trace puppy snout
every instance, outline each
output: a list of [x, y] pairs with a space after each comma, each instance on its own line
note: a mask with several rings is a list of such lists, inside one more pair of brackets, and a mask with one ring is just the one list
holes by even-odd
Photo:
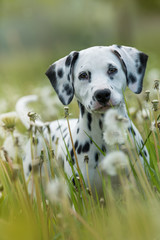
[[95, 99], [99, 102], [98, 103], [104, 106], [110, 99], [111, 91], [108, 89], [105, 89], [101, 90], [97, 90], [94, 94]]

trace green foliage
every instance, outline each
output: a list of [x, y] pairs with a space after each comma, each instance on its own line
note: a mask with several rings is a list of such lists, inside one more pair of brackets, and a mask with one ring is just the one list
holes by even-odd
[[[150, 124], [153, 119], [158, 123], [159, 115], [159, 109], [155, 112], [149, 106], [150, 114], [150, 119], [144, 120], [141, 124], [145, 130], [143, 132], [146, 139], [145, 143], [149, 151], [151, 164], [146, 163], [144, 169], [140, 166], [137, 154], [131, 143], [127, 142], [128, 153], [130, 157], [130, 164], [131, 168], [128, 176], [122, 172], [118, 172], [116, 177], [119, 184], [115, 187], [112, 182], [112, 178], [104, 175], [102, 179], [103, 183], [103, 187], [104, 197], [99, 199], [97, 195], [94, 199], [92, 195], [92, 190], [87, 188], [81, 175], [83, 187], [78, 179], [76, 179], [74, 168], [72, 168], [73, 174], [75, 178], [75, 187], [69, 178], [57, 164], [56, 159], [56, 152], [53, 154], [51, 145], [45, 142], [49, 160], [48, 162], [44, 153], [40, 157], [43, 163], [45, 175], [42, 178], [41, 171], [37, 167], [37, 159], [33, 152], [33, 163], [36, 162], [32, 167], [31, 178], [32, 191], [28, 194], [28, 183], [25, 181], [22, 164], [22, 159], [15, 153], [15, 159], [11, 160], [9, 156], [5, 155], [6, 161], [0, 159], [0, 231], [2, 240], [19, 239], [42, 239], [46, 240], [57, 239], [97, 239], [137, 239], [158, 239], [160, 232], [159, 228], [160, 194], [160, 172], [159, 157], [160, 153], [159, 140], [160, 136], [159, 125], [155, 125], [150, 131]], [[65, 178], [65, 184], [62, 182], [61, 190], [57, 191], [52, 186], [52, 191], [48, 193], [47, 189], [49, 182], [54, 183], [56, 176], [60, 181]], [[14, 131], [19, 129], [19, 122], [15, 122], [16, 125], [10, 133], [14, 137]], [[33, 149], [37, 147], [33, 139], [32, 134], [30, 134]], [[68, 160], [72, 166], [72, 160], [66, 145], [66, 150], [68, 153]], [[48, 163], [52, 169], [51, 173], [48, 169]], [[67, 187], [67, 193], [63, 190]], [[135, 158], [137, 163], [133, 162]], [[146, 106], [150, 105], [149, 101]], [[57, 195], [54, 197], [55, 191]], [[146, 105], [143, 101], [142, 104]], [[100, 151], [102, 150], [97, 146]]]

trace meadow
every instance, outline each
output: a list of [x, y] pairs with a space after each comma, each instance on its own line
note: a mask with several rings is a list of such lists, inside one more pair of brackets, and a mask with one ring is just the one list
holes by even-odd
[[[0, 171], [0, 231], [2, 240], [17, 239], [105, 239], [159, 239], [160, 232], [159, 227], [160, 221], [159, 217], [160, 209], [160, 184], [159, 141], [160, 137], [159, 126], [159, 81], [156, 79], [151, 87], [147, 92], [145, 89], [139, 98], [136, 97], [130, 92], [126, 94], [126, 102], [129, 103], [128, 110], [131, 118], [138, 127], [143, 136], [150, 155], [150, 165], [146, 164], [145, 168], [137, 167], [136, 161], [139, 162], [138, 154], [131, 143], [126, 143], [124, 150], [129, 155], [130, 171], [129, 176], [120, 171], [116, 172], [119, 183], [116, 187], [112, 185], [113, 176], [104, 177], [103, 182], [104, 198], [94, 199], [92, 195], [91, 189], [86, 188], [82, 175], [80, 182], [78, 178], [76, 188], [72, 182], [66, 175], [56, 162], [56, 154], [52, 150], [52, 145], [47, 146], [50, 158], [51, 175], [48, 174], [47, 160], [43, 153], [39, 160], [33, 158], [33, 163], [31, 175], [33, 178], [32, 184], [35, 190], [30, 193], [28, 191], [28, 183], [24, 178], [22, 154], [22, 148], [25, 143], [22, 137], [31, 138], [33, 149], [37, 147], [31, 131], [26, 130], [24, 126], [13, 112], [0, 115], [1, 123], [1, 148]], [[64, 117], [64, 110], [50, 89], [46, 86], [35, 90], [40, 97], [40, 101], [32, 106], [33, 109], [43, 113], [41, 117], [48, 115], [48, 118]], [[73, 111], [76, 116], [75, 108], [77, 108], [75, 101], [69, 109], [71, 116]], [[45, 176], [42, 176], [38, 166], [43, 164], [45, 170]], [[41, 184], [44, 179], [46, 184]], [[52, 108], [52, 115], [49, 114]], [[152, 70], [148, 77], [152, 75]], [[136, 104], [131, 104], [133, 100]], [[69, 116], [67, 118], [69, 122]]]
[[[40, 0], [38, 4], [32, 1], [25, 1], [16, 0], [15, 2], [9, 1], [1, 1], [0, 32], [0, 82], [1, 86], [0, 91], [0, 240], [16, 240], [20, 239], [27, 240], [35, 240], [39, 239], [48, 240], [66, 239], [64, 240], [98, 239], [156, 240], [160, 239], [160, 129], [160, 75], [159, 64], [160, 60], [159, 37], [159, 26], [158, 7], [156, 1], [139, 1], [140, 7], [134, 1], [122, 1], [122, 6], [114, 1], [93, 1], [89, 0], [75, 1], [46, 1], [47, 4]], [[128, 156], [128, 163], [129, 175], [115, 165], [116, 177], [119, 183], [116, 187], [112, 185], [112, 176], [103, 176], [103, 185], [104, 197], [94, 199], [91, 190], [85, 187], [82, 176], [78, 179], [75, 187], [65, 173], [56, 163], [56, 152], [53, 153], [51, 144], [47, 145], [49, 156], [49, 165], [51, 165], [51, 176], [48, 172], [47, 160], [43, 153], [40, 158], [36, 160], [31, 172], [33, 179], [31, 186], [34, 186], [34, 191], [28, 192], [28, 182], [25, 181], [23, 167], [23, 147], [28, 139], [32, 139], [32, 149], [37, 148], [32, 133], [26, 129], [14, 112], [17, 100], [23, 95], [35, 94], [39, 96], [38, 102], [31, 105], [31, 109], [38, 114], [43, 121], [50, 121], [65, 117], [64, 108], [57, 98], [45, 75], [48, 66], [55, 60], [64, 56], [73, 50], [78, 50], [94, 45], [107, 45], [118, 43], [126, 45], [132, 45], [150, 55], [145, 77], [143, 90], [140, 95], [133, 94], [130, 90], [126, 90], [125, 97], [129, 114], [142, 136], [150, 155], [150, 166], [146, 163], [144, 168], [136, 166], [139, 161], [137, 151], [128, 140], [124, 147], [124, 151]], [[69, 114], [68, 119], [79, 116], [78, 107], [75, 100], [69, 107]], [[43, 164], [46, 175], [42, 176], [38, 166]], [[128, 10], [128, 16], [124, 10]], [[59, 180], [54, 179], [57, 175]], [[43, 179], [46, 184], [42, 185]], [[87, 12], [88, 7], [91, 13]]]

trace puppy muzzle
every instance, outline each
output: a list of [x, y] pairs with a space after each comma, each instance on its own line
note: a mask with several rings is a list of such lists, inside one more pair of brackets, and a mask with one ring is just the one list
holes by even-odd
[[102, 106], [106, 106], [106, 105], [109, 101], [110, 100], [111, 92], [109, 89], [105, 89], [101, 90], [97, 90], [94, 94], [94, 97], [98, 103]]

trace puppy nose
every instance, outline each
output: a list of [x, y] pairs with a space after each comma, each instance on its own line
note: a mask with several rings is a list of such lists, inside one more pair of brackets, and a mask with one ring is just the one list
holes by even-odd
[[104, 89], [102, 90], [97, 90], [94, 94], [94, 96], [99, 103], [99, 104], [104, 105], [108, 102], [110, 98], [111, 92], [109, 89]]

